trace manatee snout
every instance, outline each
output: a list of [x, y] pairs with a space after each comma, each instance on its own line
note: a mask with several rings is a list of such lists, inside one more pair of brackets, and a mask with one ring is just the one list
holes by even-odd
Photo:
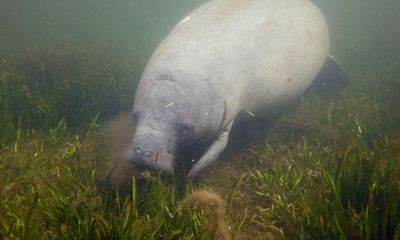
[[174, 153], [171, 149], [167, 149], [165, 144], [161, 141], [159, 135], [145, 134], [139, 134], [135, 136], [129, 151], [128, 156], [129, 162], [135, 166], [140, 167], [153, 168], [168, 172], [173, 172], [173, 167]]

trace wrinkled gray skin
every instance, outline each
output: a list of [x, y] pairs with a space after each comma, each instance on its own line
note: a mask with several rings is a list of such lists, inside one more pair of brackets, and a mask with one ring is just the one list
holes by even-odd
[[136, 129], [129, 153], [129, 160], [134, 164], [144, 165], [169, 172], [173, 171], [175, 156], [177, 151], [193, 144], [211, 143], [209, 148], [189, 172], [188, 177], [194, 177], [212, 162], [216, 160], [225, 147], [232, 124], [239, 113], [250, 112], [257, 115], [279, 107], [301, 95], [309, 86], [320, 70], [328, 55], [329, 39], [327, 28], [323, 17], [318, 9], [308, 0], [212, 0], [198, 8], [181, 21], [158, 47], [154, 53], [143, 74], [137, 90], [133, 112]]

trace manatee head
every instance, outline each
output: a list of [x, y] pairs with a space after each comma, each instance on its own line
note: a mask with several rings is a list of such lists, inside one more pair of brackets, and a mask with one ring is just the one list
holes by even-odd
[[191, 93], [186, 87], [181, 84], [183, 79], [187, 79], [190, 77], [181, 72], [173, 72], [160, 73], [158, 67], [147, 67], [138, 86], [135, 98], [133, 110], [133, 120], [136, 126], [132, 142], [129, 147], [128, 158], [131, 163], [137, 166], [142, 166], [171, 173], [174, 169], [176, 153], [188, 145], [193, 143], [195, 138], [195, 125], [199, 129], [197, 121], [192, 120], [198, 111], [192, 106]]
[[153, 169], [160, 170], [164, 172], [172, 173], [174, 169], [175, 155], [178, 149], [176, 148], [186, 145], [188, 137], [192, 135], [193, 130], [187, 126], [170, 121], [162, 122], [159, 120], [142, 119], [136, 124], [136, 128], [133, 139], [129, 147], [128, 158], [130, 163], [137, 167], [143, 167], [146, 169]]
[[140, 166], [157, 169], [168, 172], [173, 172], [173, 164], [174, 156], [176, 148], [175, 138], [168, 129], [164, 128], [160, 128], [147, 124], [141, 124], [136, 127], [135, 134], [129, 150], [128, 157], [129, 161], [136, 166]]

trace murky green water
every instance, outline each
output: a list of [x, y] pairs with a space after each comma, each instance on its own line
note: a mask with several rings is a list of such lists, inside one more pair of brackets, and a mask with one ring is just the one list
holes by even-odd
[[[127, 175], [129, 190], [123, 194], [105, 184], [115, 155], [110, 155], [110, 144], [120, 150], [131, 133], [120, 129], [112, 134], [119, 138], [112, 143], [100, 137], [104, 123], [121, 112], [131, 108], [136, 84], [147, 61], [155, 48], [181, 18], [205, 1], [201, 0], [69, 0], [0, 0], [0, 239], [58, 238], [143, 239], [210, 239], [214, 231], [204, 219], [216, 214], [220, 223], [223, 214], [232, 239], [400, 239], [400, 92], [400, 1], [396, 0], [323, 0], [313, 1], [325, 15], [331, 34], [331, 51], [350, 75], [352, 81], [347, 88], [335, 98], [307, 95], [273, 122], [268, 122], [264, 137], [249, 146], [231, 146], [216, 164], [197, 181], [191, 184], [178, 179], [151, 178], [150, 183], [132, 182], [131, 176]], [[203, 212], [187, 203], [192, 191], [196, 191], [198, 202], [216, 201], [220, 206], [224, 200], [226, 211], [208, 206]], [[212, 189], [222, 196], [203, 200], [197, 189]]]
[[[15, 48], [28, 48], [33, 46], [63, 43], [71, 44], [75, 47], [84, 46], [92, 46], [98, 44], [109, 44], [126, 49], [145, 49], [149, 53], [179, 20], [191, 10], [205, 2], [200, 0], [161, 0], [147, 1], [125, 0], [112, 1], [100, 0], [47, 1], [43, 0], [34, 1], [18, 0], [1, 0], [0, 39], [2, 49]], [[371, 0], [331, 1], [318, 0], [313, 2], [320, 7], [326, 17], [330, 28], [332, 41], [332, 51], [348, 64], [359, 67], [393, 61], [398, 58], [398, 51], [399, 34], [398, 25], [400, 21], [399, 11], [400, 7], [398, 1], [392, 0], [375, 1]]]

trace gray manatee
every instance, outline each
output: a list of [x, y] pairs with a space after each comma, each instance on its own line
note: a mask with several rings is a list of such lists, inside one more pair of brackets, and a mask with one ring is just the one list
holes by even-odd
[[[134, 136], [128, 151], [128, 158], [131, 163], [169, 172], [173, 171], [177, 152], [190, 146], [209, 143], [208, 148], [188, 173], [188, 177], [194, 177], [211, 163], [217, 159], [226, 146], [232, 125], [237, 117], [246, 115], [241, 113], [246, 112], [252, 115], [263, 115], [297, 98], [307, 90], [319, 73], [326, 61], [329, 73], [342, 71], [340, 67], [328, 54], [329, 42], [329, 34], [324, 18], [318, 9], [308, 0], [211, 0], [193, 11], [178, 24], [162, 42], [155, 51], [145, 69], [138, 86], [134, 102], [133, 115], [136, 126]], [[337, 74], [343, 78], [344, 74]]]

